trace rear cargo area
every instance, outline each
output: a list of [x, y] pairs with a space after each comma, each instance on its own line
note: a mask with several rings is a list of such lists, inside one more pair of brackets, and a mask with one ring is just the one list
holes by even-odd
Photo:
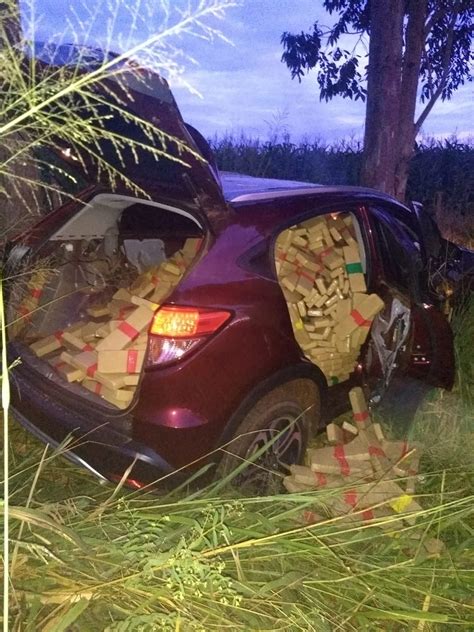
[[83, 393], [89, 399], [91, 393], [120, 410], [127, 408], [134, 398], [145, 361], [149, 328], [155, 312], [177, 286], [202, 250], [205, 234], [198, 220], [185, 210], [120, 195], [99, 194], [75, 213], [62, 227], [53, 234], [24, 269], [18, 271], [10, 295], [8, 310], [8, 338], [14, 341], [23, 363], [31, 362], [32, 367], [63, 386]]

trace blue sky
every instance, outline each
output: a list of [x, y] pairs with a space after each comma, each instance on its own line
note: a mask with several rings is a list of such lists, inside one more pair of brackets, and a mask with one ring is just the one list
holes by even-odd
[[[209, 23], [218, 28], [232, 41], [232, 45], [219, 40], [210, 41], [190, 36], [182, 36], [174, 42], [190, 59], [181, 60], [185, 70], [183, 78], [200, 92], [199, 97], [175, 79], [171, 81], [173, 91], [185, 118], [207, 136], [244, 132], [250, 136], [266, 139], [276, 133], [288, 132], [295, 141], [305, 137], [311, 140], [317, 138], [329, 142], [352, 137], [361, 138], [363, 134], [364, 104], [339, 98], [328, 103], [320, 102], [315, 77], [310, 75], [300, 83], [291, 79], [289, 71], [281, 61], [282, 48], [280, 41], [282, 32], [308, 30], [316, 19], [327, 25], [331, 20], [322, 7], [322, 0], [244, 0], [241, 6], [227, 11], [225, 19]], [[86, 0], [86, 11], [77, 0], [28, 0], [35, 9], [39, 37], [58, 38], [60, 33], [67, 40], [68, 23], [82, 22], [82, 38], [93, 44], [104, 42], [111, 16], [115, 14], [112, 39], [119, 45], [119, 37], [130, 32], [131, 17], [127, 10], [115, 11], [114, 7], [120, 4], [120, 0]], [[456, 133], [461, 139], [474, 135], [472, 88], [471, 84], [460, 89], [451, 101], [436, 104], [423, 129], [423, 135], [442, 137]], [[138, 25], [134, 37], [146, 38], [162, 24], [163, 14], [156, 6], [161, 4], [156, 0], [152, 3], [155, 9], [147, 13], [145, 9], [146, 0], [122, 0], [121, 4], [130, 7], [132, 2], [141, 4], [143, 21]], [[168, 0], [172, 11], [188, 4], [187, 0]], [[97, 9], [92, 19], [89, 14]]]

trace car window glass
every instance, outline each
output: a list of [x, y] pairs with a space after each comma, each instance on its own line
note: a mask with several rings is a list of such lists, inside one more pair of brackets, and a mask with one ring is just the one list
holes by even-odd
[[409, 229], [392, 217], [388, 217], [384, 211], [372, 208], [371, 214], [376, 236], [376, 242], [382, 263], [386, 282], [400, 289], [408, 290], [412, 281], [415, 262], [419, 252], [419, 243], [415, 242]]

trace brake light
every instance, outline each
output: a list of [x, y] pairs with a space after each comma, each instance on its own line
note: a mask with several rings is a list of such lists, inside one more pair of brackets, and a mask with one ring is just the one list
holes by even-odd
[[209, 336], [219, 330], [231, 317], [231, 313], [223, 310], [210, 310], [205, 308], [164, 306], [156, 312], [151, 325], [147, 358], [147, 366], [162, 366], [176, 361], [205, 343]]
[[156, 312], [151, 325], [150, 333], [154, 335], [173, 338], [189, 338], [212, 334], [220, 328], [230, 317], [230, 313], [226, 311], [220, 311], [208, 310], [200, 308], [176, 307], [162, 307]]

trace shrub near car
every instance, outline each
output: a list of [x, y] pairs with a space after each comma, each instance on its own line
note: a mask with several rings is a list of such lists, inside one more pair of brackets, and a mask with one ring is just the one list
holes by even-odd
[[[302, 460], [309, 436], [348, 405], [347, 391], [355, 384], [363, 384], [376, 400], [382, 395], [396, 369], [448, 389], [453, 383], [454, 365], [451, 329], [428, 286], [426, 272], [436, 242], [438, 250], [443, 244], [431, 227], [429, 243], [419, 228], [423, 210], [410, 210], [384, 194], [360, 188], [322, 186], [217, 173], [208, 146], [197, 131], [184, 124], [168, 87], [150, 72], [147, 90], [133, 84], [129, 108], [141, 117], [152, 111], [162, 127], [207, 159], [207, 163], [191, 155], [189, 167], [144, 159], [138, 165], [131, 159], [127, 174], [148, 194], [139, 198], [123, 187], [113, 191], [102, 184], [88, 186], [9, 246], [8, 271], [26, 269], [30, 272], [9, 289], [9, 358], [22, 360], [12, 371], [12, 404], [15, 418], [44, 441], [57, 445], [71, 434], [76, 438], [69, 456], [105, 478], [115, 480], [134, 462], [128, 483], [138, 485], [190, 464], [217, 463], [222, 473], [253, 454], [266, 443], [272, 444], [259, 458], [259, 464], [274, 470]], [[76, 168], [68, 150], [55, 156], [67, 171]]]

